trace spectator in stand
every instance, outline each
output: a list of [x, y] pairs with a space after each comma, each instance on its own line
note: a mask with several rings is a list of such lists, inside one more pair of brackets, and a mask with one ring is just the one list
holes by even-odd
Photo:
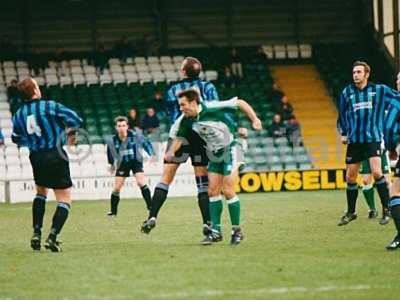
[[286, 134], [289, 142], [292, 147], [299, 146], [303, 145], [302, 144], [301, 134], [300, 127], [299, 123], [294, 115], [293, 115], [289, 118], [286, 130]]
[[34, 47], [32, 53], [29, 58], [29, 64], [30, 68], [32, 68], [35, 74], [35, 76], [39, 76], [43, 75], [43, 69], [48, 67], [48, 62], [46, 56], [42, 53], [40, 51], [37, 47]]
[[137, 112], [135, 108], [131, 108], [128, 114], [128, 119], [129, 129], [133, 130], [136, 129], [141, 129], [141, 126], [140, 119]]
[[117, 41], [114, 47], [114, 51], [115, 55], [119, 58], [125, 63], [128, 57], [133, 56], [133, 50], [131, 45], [126, 35], [124, 35], [119, 39], [121, 40]]
[[268, 57], [264, 51], [262, 46], [261, 46], [257, 48], [256, 53], [254, 57], [253, 62], [255, 64], [260, 64], [267, 65], [268, 63]]
[[287, 96], [283, 96], [281, 99], [281, 102], [275, 108], [275, 112], [279, 113], [284, 121], [288, 120], [292, 115], [293, 113], [293, 108], [291, 104], [289, 103], [288, 98]]
[[230, 57], [229, 58], [229, 62], [231, 66], [232, 73], [240, 79], [243, 78], [243, 72], [242, 61], [238, 54], [236, 49], [234, 47], [231, 51]]
[[162, 118], [166, 116], [167, 112], [167, 108], [166, 103], [164, 100], [160, 91], [156, 91], [154, 95], [154, 97], [151, 103], [150, 107], [154, 108], [157, 116], [158, 118]]
[[237, 80], [236, 76], [233, 75], [230, 68], [227, 65], [224, 69], [224, 73], [221, 79], [222, 85], [225, 87], [233, 88], [236, 86]]
[[280, 114], [275, 114], [273, 117], [273, 121], [268, 130], [268, 133], [270, 137], [278, 138], [279, 137], [285, 137], [286, 135], [286, 128], [283, 122]]
[[142, 122], [142, 127], [145, 134], [148, 134], [155, 133], [158, 129], [160, 125], [160, 123], [158, 117], [156, 116], [154, 108], [150, 108], [152, 107], [148, 108], [145, 116], [143, 117]]
[[106, 52], [105, 47], [102, 45], [100, 45], [94, 55], [94, 64], [101, 74], [103, 73], [104, 69], [108, 67], [108, 56]]
[[268, 101], [269, 101], [274, 105], [275, 105], [281, 102], [282, 97], [286, 96], [285, 95], [280, 89], [277, 83], [275, 83], [272, 85], [272, 89], [268, 94]]
[[16, 112], [18, 109], [22, 104], [22, 103], [19, 92], [17, 86], [18, 85], [18, 81], [15, 79], [14, 78], [11, 82], [10, 86], [7, 89], [8, 102], [9, 102], [11, 110], [12, 113]]
[[4, 136], [1, 130], [1, 127], [0, 129], [0, 147], [4, 145]]

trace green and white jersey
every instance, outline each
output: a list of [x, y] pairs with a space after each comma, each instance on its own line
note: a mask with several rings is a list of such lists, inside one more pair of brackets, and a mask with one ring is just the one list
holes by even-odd
[[220, 101], [200, 102], [200, 111], [196, 118], [185, 117], [181, 120], [177, 134], [177, 137], [185, 137], [188, 131], [192, 128], [206, 143], [207, 149], [213, 152], [217, 152], [217, 151], [228, 147], [236, 142], [237, 126], [238, 102], [236, 97], [226, 101]]

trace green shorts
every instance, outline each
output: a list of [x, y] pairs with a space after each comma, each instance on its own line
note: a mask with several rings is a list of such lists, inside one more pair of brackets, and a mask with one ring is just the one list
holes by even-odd
[[[382, 173], [385, 174], [389, 174], [390, 172], [390, 166], [389, 161], [388, 154], [386, 150], [383, 150], [381, 157], [381, 163]], [[362, 161], [360, 169], [360, 174], [364, 174], [364, 175], [368, 174], [372, 174], [371, 173], [370, 165], [368, 160], [363, 160], [365, 161]]]
[[240, 166], [244, 162], [238, 161], [237, 156], [238, 151], [236, 145], [234, 145], [217, 152], [208, 152], [209, 159], [208, 168], [208, 173], [215, 173], [220, 174], [226, 176], [230, 175], [234, 169]]

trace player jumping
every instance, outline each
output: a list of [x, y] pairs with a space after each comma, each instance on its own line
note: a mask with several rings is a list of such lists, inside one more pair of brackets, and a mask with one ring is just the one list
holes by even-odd
[[[205, 143], [194, 130], [188, 130], [186, 140], [189, 142], [183, 145], [173, 160], [164, 160], [164, 167], [162, 176], [160, 181], [156, 186], [152, 199], [151, 209], [148, 217], [141, 227], [141, 231], [148, 234], [156, 225], [156, 219], [160, 210], [167, 198], [169, 187], [172, 182], [180, 164], [186, 162], [189, 156], [194, 170], [198, 194], [198, 203], [202, 216], [203, 234], [208, 235], [210, 231], [210, 221], [208, 189], [208, 183], [207, 170], [208, 160], [205, 149]], [[177, 94], [181, 91], [190, 88], [196, 88], [200, 94], [201, 100], [206, 101], [219, 99], [214, 85], [210, 82], [199, 79], [200, 72], [202, 71], [202, 65], [196, 58], [190, 57], [186, 57], [183, 61], [181, 67], [181, 73], [184, 78], [183, 80], [171, 86], [167, 92], [167, 99], [169, 115], [172, 126], [169, 135], [167, 150], [169, 149], [173, 139], [175, 138], [179, 124], [183, 117], [180, 112]]]
[[262, 125], [251, 106], [244, 101], [236, 98], [227, 101], [201, 102], [198, 92], [195, 90], [189, 89], [178, 94], [180, 109], [185, 116], [180, 123], [176, 138], [167, 154], [168, 157], [173, 157], [185, 141], [188, 132], [192, 130], [198, 133], [201, 138], [205, 141], [209, 158], [208, 169], [209, 186], [208, 191], [210, 199], [210, 210], [212, 225], [212, 230], [205, 238], [201, 244], [208, 245], [222, 240], [221, 219], [223, 204], [221, 194], [222, 192], [227, 200], [232, 228], [231, 244], [236, 245], [240, 243], [243, 237], [240, 227], [240, 203], [239, 198], [235, 192], [234, 186], [236, 179], [238, 162], [236, 158], [237, 153], [236, 148], [237, 123], [233, 121], [238, 109], [244, 112], [251, 121], [252, 125], [255, 130], [262, 130]]

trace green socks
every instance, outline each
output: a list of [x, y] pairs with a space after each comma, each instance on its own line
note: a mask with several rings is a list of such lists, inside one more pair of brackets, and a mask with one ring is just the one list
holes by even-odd
[[240, 197], [236, 196], [231, 199], [227, 200], [232, 227], [238, 227], [240, 224], [240, 203], [239, 198]]
[[364, 185], [362, 191], [368, 206], [370, 210], [376, 210], [374, 198], [374, 189], [372, 184], [368, 185]]
[[212, 229], [217, 230], [219, 233], [221, 230], [221, 218], [223, 209], [223, 205], [222, 198], [219, 194], [219, 196], [210, 197], [209, 199], [209, 203], [210, 213], [212, 225]]

